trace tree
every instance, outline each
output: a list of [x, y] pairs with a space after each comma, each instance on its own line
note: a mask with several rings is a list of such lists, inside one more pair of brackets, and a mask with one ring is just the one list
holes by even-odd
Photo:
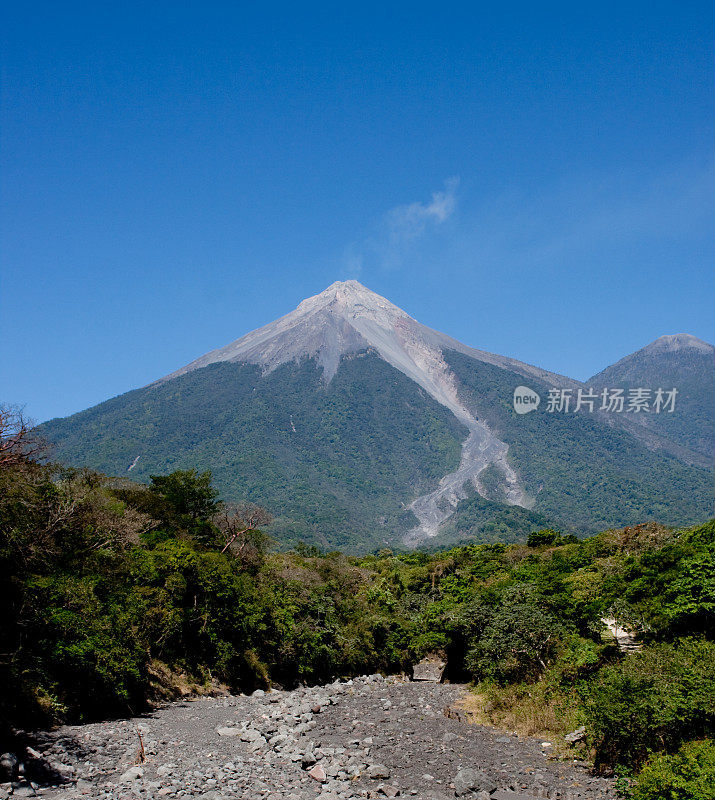
[[475, 637], [467, 655], [467, 668], [477, 677], [491, 678], [499, 682], [509, 682], [534, 679], [544, 672], [555, 651], [563, 632], [563, 626], [545, 609], [543, 601], [530, 584], [516, 584], [505, 590], [497, 606], [474, 605], [468, 610], [473, 617]]
[[0, 407], [0, 469], [8, 469], [36, 459], [46, 451], [47, 446], [43, 439], [36, 433], [34, 426], [24, 415], [22, 409], [5, 405]]
[[650, 752], [661, 750], [672, 751], [689, 739], [711, 737], [715, 730], [715, 644], [704, 639], [681, 638], [674, 644], [653, 645], [629, 656], [624, 660], [601, 669], [587, 687], [584, 710], [590, 743], [595, 749], [596, 768], [607, 771], [618, 763], [637, 769], [643, 764]]
[[260, 506], [250, 503], [226, 504], [211, 520], [220, 533], [224, 544], [221, 553], [229, 551], [246, 560], [253, 560], [260, 559], [265, 550], [269, 537], [259, 529], [269, 524], [273, 519], [271, 514]]
[[177, 470], [166, 476], [150, 475], [151, 483], [150, 490], [164, 499], [169, 505], [174, 513], [180, 516], [187, 517], [193, 522], [207, 521], [215, 514], [218, 507], [217, 497], [218, 493], [211, 484], [213, 476], [209, 470], [199, 474], [196, 469], [184, 470]]
[[715, 744], [710, 740], [696, 740], [686, 744], [674, 755], [659, 754], [651, 756], [644, 769], [640, 774], [632, 791], [633, 800], [661, 800], [665, 798], [672, 800], [713, 800], [715, 796]]
[[548, 545], [552, 545], [560, 542], [561, 538], [560, 534], [556, 531], [551, 529], [544, 529], [530, 533], [527, 539], [527, 546], [534, 548]]
[[702, 552], [684, 560], [680, 567], [678, 576], [670, 582], [665, 593], [666, 602], [664, 607], [665, 617], [672, 633], [703, 633], [711, 639], [715, 638], [715, 554], [711, 552]]

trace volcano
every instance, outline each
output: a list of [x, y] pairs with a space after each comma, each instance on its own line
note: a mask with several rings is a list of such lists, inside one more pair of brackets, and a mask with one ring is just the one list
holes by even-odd
[[[425, 326], [386, 299], [352, 280], [334, 283], [281, 318], [199, 358], [155, 382], [67, 418], [46, 422], [42, 431], [56, 446], [59, 460], [137, 479], [179, 468], [211, 469], [223, 498], [259, 502], [276, 514], [273, 535], [283, 544], [303, 542], [358, 552], [385, 546], [393, 547], [520, 539], [534, 528], [556, 525], [578, 533], [655, 518], [675, 525], [706, 518], [713, 502], [711, 472], [704, 449], [647, 425], [622, 423], [598, 414], [549, 414], [544, 407], [529, 415], [518, 415], [510, 405], [516, 388], [525, 385], [542, 395], [555, 390], [576, 391], [582, 383], [516, 360], [476, 349]], [[611, 378], [604, 371], [593, 383]]]

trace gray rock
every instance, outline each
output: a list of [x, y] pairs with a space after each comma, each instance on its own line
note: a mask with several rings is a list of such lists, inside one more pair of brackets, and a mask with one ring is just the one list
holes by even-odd
[[321, 764], [316, 764], [308, 773], [309, 776], [315, 780], [320, 782], [324, 782], [327, 777], [325, 770]]
[[144, 771], [142, 767], [138, 766], [134, 766], [124, 772], [119, 779], [121, 783], [127, 783], [132, 782], [139, 779], [143, 777]]
[[13, 753], [6, 752], [0, 755], [0, 781], [12, 781], [17, 777], [19, 764], [19, 758]]
[[428, 656], [413, 667], [413, 681], [425, 681], [439, 683], [442, 679], [446, 665], [444, 661], [437, 656]]
[[469, 768], [466, 768], [459, 771], [454, 779], [455, 791], [456, 796], [462, 796], [481, 791], [492, 792], [496, 787], [495, 782], [491, 781], [487, 775], [482, 771]]
[[241, 736], [242, 732], [241, 729], [233, 727], [218, 727], [216, 730], [219, 736], [230, 737], [234, 737]]
[[367, 767], [367, 777], [374, 779], [386, 779], [390, 778], [390, 772], [388, 768], [384, 765], [380, 764], [373, 764]]
[[585, 726], [583, 726], [564, 736], [564, 740], [568, 743], [572, 744], [577, 743], [583, 741], [586, 737], [586, 730]]
[[12, 797], [36, 797], [37, 795], [36, 791], [32, 787], [28, 785], [24, 785], [14, 789]]
[[75, 774], [76, 770], [74, 766], [65, 764], [59, 761], [53, 760], [49, 760], [47, 763], [51, 770], [64, 777], [69, 777]]
[[27, 755], [29, 755], [31, 760], [41, 760], [42, 756], [39, 752], [30, 746], [28, 746], [25, 748]]

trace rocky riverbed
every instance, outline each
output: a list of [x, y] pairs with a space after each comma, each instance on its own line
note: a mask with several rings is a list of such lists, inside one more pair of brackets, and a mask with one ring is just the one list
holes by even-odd
[[417, 800], [535, 798], [570, 800], [598, 800], [615, 797], [611, 781], [590, 776], [583, 764], [550, 758], [550, 749], [537, 740], [521, 739], [448, 717], [444, 711], [458, 702], [465, 689], [455, 685], [413, 682], [375, 675], [318, 687], [178, 702], [140, 718], [66, 727], [37, 737], [27, 758], [25, 778], [0, 785], [0, 798], [40, 796], [49, 800], [197, 798], [204, 800], [339, 800], [402, 797]]

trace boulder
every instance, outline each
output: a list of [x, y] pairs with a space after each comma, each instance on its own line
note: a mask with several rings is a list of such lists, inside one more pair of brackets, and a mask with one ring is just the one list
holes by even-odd
[[219, 736], [223, 736], [232, 737], [240, 736], [244, 732], [240, 729], [235, 727], [218, 727], [216, 730]]
[[259, 731], [254, 728], [247, 728], [247, 729], [239, 731], [239, 734], [242, 741], [247, 742], [257, 742], [263, 739], [262, 735]]
[[413, 681], [424, 681], [437, 683], [441, 682], [445, 670], [446, 664], [442, 659], [437, 656], [428, 656], [413, 667]]
[[137, 765], [132, 767], [124, 772], [121, 776], [119, 780], [120, 783], [129, 783], [142, 778], [144, 774], [143, 768]]
[[583, 726], [564, 736], [565, 741], [570, 744], [574, 744], [583, 741], [586, 737], [586, 730], [585, 726]]
[[326, 781], [327, 777], [325, 770], [321, 764], [317, 764], [307, 773], [310, 777], [317, 781], [322, 782]]
[[13, 753], [6, 752], [0, 755], [0, 780], [5, 781], [12, 781], [16, 779], [18, 773], [19, 763], [18, 757]]
[[386, 779], [390, 778], [390, 772], [386, 766], [381, 764], [373, 764], [368, 767], [367, 772], [367, 776], [371, 779]]
[[470, 768], [464, 768], [459, 771], [454, 779], [455, 795], [458, 797], [474, 794], [481, 791], [491, 792], [496, 788], [495, 783], [484, 772]]

